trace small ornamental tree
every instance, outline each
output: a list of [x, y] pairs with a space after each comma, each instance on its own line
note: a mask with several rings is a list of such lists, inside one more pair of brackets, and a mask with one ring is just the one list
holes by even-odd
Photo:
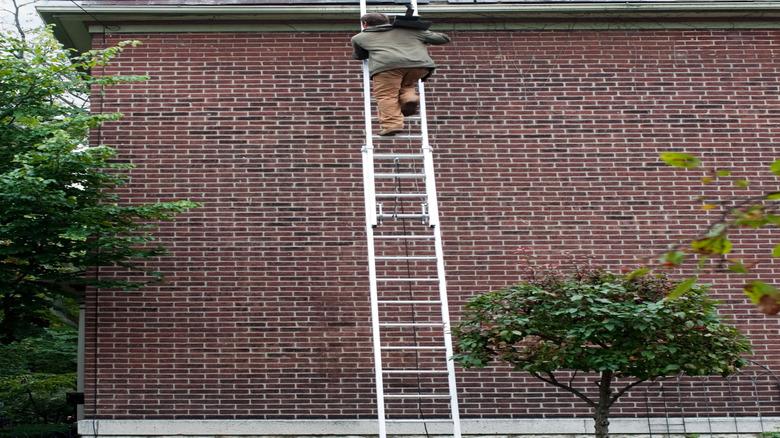
[[[541, 380], [570, 392], [585, 402], [592, 409], [597, 437], [607, 437], [609, 411], [616, 401], [630, 389], [642, 382], [672, 375], [730, 375], [745, 363], [741, 356], [750, 351], [749, 342], [736, 329], [722, 323], [716, 312], [716, 302], [707, 297], [704, 286], [695, 285], [676, 299], [665, 298], [674, 286], [665, 277], [645, 275], [623, 276], [600, 270], [588, 270], [565, 276], [548, 275], [475, 297], [468, 302], [461, 323], [454, 328], [457, 351], [455, 360], [465, 368], [484, 367], [494, 360], [508, 363], [515, 371], [524, 371]], [[561, 373], [567, 371], [597, 373], [595, 398], [584, 388], [576, 388], [572, 379], [563, 379]]]

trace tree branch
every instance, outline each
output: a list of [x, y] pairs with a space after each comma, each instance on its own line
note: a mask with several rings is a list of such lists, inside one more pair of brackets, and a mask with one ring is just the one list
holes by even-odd
[[573, 386], [573, 381], [576, 377], [578, 373], [578, 370], [575, 370], [568, 382], [569, 387], [570, 386]]
[[626, 392], [630, 389], [637, 385], [646, 381], [646, 379], [642, 379], [642, 380], [635, 381], [619, 390], [615, 395], [610, 398], [608, 405], [608, 407], [610, 407]]
[[537, 378], [550, 384], [563, 389], [572, 393], [579, 398], [584, 401], [590, 406], [595, 408], [598, 404], [589, 398], [584, 394], [575, 388], [561, 383], [557, 380], [553, 374], [549, 372], [545, 373], [548, 377], [547, 379], [538, 373], [534, 372], [530, 372], [531, 375]]
[[38, 405], [30, 388], [30, 385], [26, 385], [25, 390], [28, 396], [28, 398], [36, 414], [42, 419], [44, 423], [48, 420], [46, 413], [46, 411], [41, 409]]
[[23, 104], [29, 103], [27, 102], [31, 100], [34, 91], [36, 91], [38, 84], [34, 82], [27, 90], [23, 95], [19, 96], [19, 100], [12, 104], [11, 107], [1, 113], [0, 114], [0, 121], [7, 117], [11, 117], [11, 120], [5, 125], [11, 125], [15, 119], [15, 117], [11, 115]]
[[[20, 10], [23, 5], [18, 4], [16, 0], [12, 0], [14, 8], [15, 9], [13, 14], [14, 18], [14, 23], [17, 30], [19, 33], [21, 41], [26, 41], [26, 35], [21, 25], [20, 18], [21, 13]], [[18, 58], [21, 58], [23, 56], [23, 52], [19, 52]]]

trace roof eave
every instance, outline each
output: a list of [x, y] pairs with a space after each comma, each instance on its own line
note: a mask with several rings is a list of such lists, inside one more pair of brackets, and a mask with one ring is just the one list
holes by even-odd
[[[221, 26], [203, 27], [209, 31], [227, 31], [231, 24], [247, 31], [247, 23], [257, 23], [257, 30], [262, 30], [262, 25], [267, 25], [269, 30], [291, 30], [290, 24], [305, 23], [299, 30], [357, 30], [358, 5], [279, 6], [275, 5], [209, 6], [170, 6], [75, 5], [69, 1], [54, 0], [37, 5], [36, 9], [46, 23], [55, 24], [55, 35], [65, 45], [81, 51], [90, 49], [91, 43], [90, 31], [95, 31], [95, 25], [107, 25], [109, 32], [122, 32], [122, 25], [137, 24], [124, 27], [126, 32], [139, 29], [138, 24], [143, 23], [147, 32], [154, 26], [161, 32], [169, 25], [171, 31], [177, 31], [173, 24], [219, 22]], [[619, 3], [570, 2], [539, 4], [433, 4], [420, 6], [421, 14], [440, 23], [470, 21], [497, 23], [521, 20], [539, 23], [539, 28], [549, 28], [544, 22], [578, 21], [582, 27], [582, 20], [684, 20], [695, 19], [711, 25], [724, 22], [747, 21], [770, 24], [780, 22], [780, 1], [740, 1], [706, 2], [698, 1], [652, 2], [628, 1]], [[380, 5], [371, 9], [387, 12], [398, 13], [403, 12], [399, 5]]]

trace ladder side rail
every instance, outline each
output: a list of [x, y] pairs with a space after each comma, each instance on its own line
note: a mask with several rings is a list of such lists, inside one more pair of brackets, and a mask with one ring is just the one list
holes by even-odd
[[427, 195], [428, 213], [429, 216], [428, 223], [430, 227], [437, 227], [439, 223], [438, 204], [435, 180], [432, 151], [428, 137], [427, 112], [426, 107], [424, 85], [422, 81], [418, 81], [418, 90], [420, 97], [420, 102], [419, 106], [422, 141], [423, 164], [425, 179], [425, 186]]
[[[454, 354], [451, 336], [451, 323], [449, 314], [443, 248], [439, 223], [438, 203], [432, 152], [429, 142], [424, 84], [421, 79], [418, 83], [418, 90], [420, 98], [420, 118], [422, 141], [423, 163], [428, 204], [429, 226], [433, 227], [438, 280], [445, 347], [445, 353], [450, 401], [451, 418], [453, 426], [453, 438], [461, 438], [461, 430], [454, 363]], [[411, 0], [415, 15], [419, 15], [418, 10], [417, 0]]]
[[[422, 80], [418, 80], [419, 105], [420, 123], [422, 142], [423, 163], [427, 196], [428, 220], [429, 226], [433, 227], [437, 227], [439, 223], [438, 206], [438, 202], [435, 181], [435, 175], [433, 163], [432, 151], [430, 146], [428, 133], [427, 114], [424, 84]], [[419, 12], [417, 0], [411, 0], [411, 6], [414, 11], [414, 16], [419, 16]], [[439, 272], [443, 272], [443, 268]]]
[[451, 337], [451, 323], [449, 315], [446, 281], [444, 267], [444, 259], [442, 242], [440, 229], [438, 226], [434, 228], [435, 251], [437, 259], [437, 266], [441, 313], [444, 337], [446, 366], [447, 370], [450, 401], [451, 418], [453, 423], [453, 438], [461, 438], [461, 434], [459, 412], [459, 407], [455, 374], [453, 345]]
[[378, 433], [380, 438], [386, 438], [386, 425], [384, 388], [382, 368], [382, 354], [380, 332], [378, 293], [376, 270], [376, 263], [374, 243], [373, 227], [368, 223], [366, 224], [369, 269], [370, 297], [373, 353], [377, 402]]
[[445, 355], [448, 378], [448, 384], [450, 399], [451, 418], [453, 423], [453, 438], [461, 438], [461, 433], [454, 362], [453, 358], [454, 354], [451, 336], [451, 324], [449, 313], [443, 249], [439, 220], [438, 204], [432, 151], [428, 137], [427, 116], [425, 102], [425, 94], [423, 81], [419, 81], [418, 86], [420, 97], [420, 107], [422, 142], [422, 150], [424, 158], [424, 166], [426, 190], [428, 197], [429, 226], [433, 228], [438, 281], [445, 348]]
[[[379, 438], [386, 438], [385, 406], [384, 387], [382, 369], [382, 356], [379, 319], [378, 291], [373, 227], [377, 225], [376, 210], [373, 148], [371, 118], [372, 120], [370, 85], [370, 78], [368, 66], [368, 60], [363, 60], [362, 65], [364, 106], [365, 136], [365, 144], [362, 150], [364, 183], [364, 193], [366, 213], [366, 226], [370, 297], [372, 333], [372, 337], [377, 405], [378, 431]], [[360, 0], [361, 18], [366, 12], [366, 0]]]
[[[366, 218], [368, 225], [372, 227], [377, 225], [375, 185], [373, 147], [371, 120], [372, 116], [370, 92], [370, 78], [367, 60], [363, 60], [362, 64], [365, 126], [365, 144], [362, 151], [363, 167], [364, 191]], [[361, 0], [361, 6], [365, 9], [365, 0]]]
[[363, 179], [364, 191], [364, 198], [366, 218], [367, 227], [372, 228], [377, 225], [376, 200], [376, 195], [374, 191], [373, 159], [371, 149], [364, 146], [362, 153]]

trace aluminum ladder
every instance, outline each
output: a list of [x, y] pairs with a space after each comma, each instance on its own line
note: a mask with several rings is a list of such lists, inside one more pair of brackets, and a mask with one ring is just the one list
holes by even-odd
[[[386, 438], [388, 425], [393, 433], [437, 434], [461, 438], [460, 424], [444, 265], [432, 152], [428, 137], [424, 86], [421, 80], [417, 83], [420, 99], [419, 116], [406, 117], [405, 124], [419, 128], [419, 134], [407, 134], [385, 137], [373, 135], [370, 79], [367, 60], [362, 63], [365, 128], [365, 142], [362, 153], [373, 346], [379, 438]], [[360, 0], [360, 16], [367, 12], [366, 0]], [[412, 0], [411, 5], [417, 16], [417, 0]], [[407, 208], [420, 209], [415, 212], [407, 212]], [[389, 211], [388, 203], [394, 207]]]

